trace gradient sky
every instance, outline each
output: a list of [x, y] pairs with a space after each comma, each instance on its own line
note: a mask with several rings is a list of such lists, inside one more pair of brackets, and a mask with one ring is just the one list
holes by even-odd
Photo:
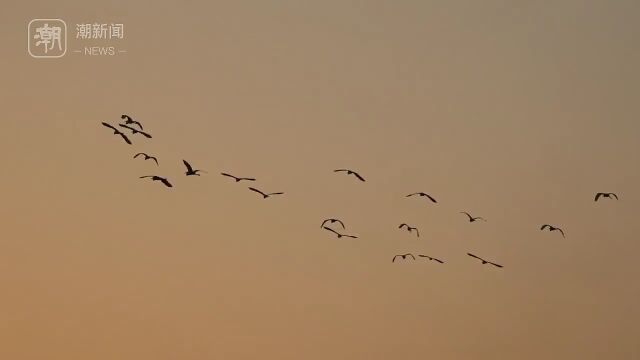
[[[8, 3], [0, 14], [2, 62], [0, 158], [4, 171], [0, 177], [2, 229], [0, 239], [0, 358], [13, 360], [380, 359], [634, 359], [640, 357], [638, 236], [640, 125], [640, 4], [636, 1], [257, 1], [92, 2], [75, 0]], [[125, 38], [118, 45], [128, 53], [99, 57], [69, 53], [60, 59], [32, 59], [26, 51], [27, 23], [34, 18], [63, 18], [70, 27], [70, 47], [79, 48], [74, 24], [123, 22]], [[141, 121], [154, 137], [151, 141], [133, 135], [134, 146], [128, 146], [100, 125], [101, 121], [117, 122], [123, 112]], [[245, 187], [218, 175], [220, 171], [258, 178], [257, 188], [287, 193], [264, 201]], [[339, 217], [359, 239], [337, 239], [318, 227], [326, 217]], [[445, 265], [418, 261], [391, 264], [392, 255], [408, 251], [445, 259]], [[182, 158], [210, 172], [200, 177], [183, 177]], [[137, 177], [157, 173], [175, 182], [173, 190]], [[331, 170], [342, 167], [356, 168], [367, 180], [365, 184]], [[484, 266], [465, 255], [468, 251], [505, 265], [503, 269]], [[437, 206], [404, 195], [423, 190], [439, 199]], [[160, 166], [131, 157], [139, 150], [158, 155]], [[538, 230], [543, 222], [562, 226], [568, 237]], [[616, 191], [621, 199], [592, 202], [597, 191]], [[401, 221], [420, 227], [420, 239], [396, 228]], [[488, 223], [468, 223], [459, 210], [486, 217]]]

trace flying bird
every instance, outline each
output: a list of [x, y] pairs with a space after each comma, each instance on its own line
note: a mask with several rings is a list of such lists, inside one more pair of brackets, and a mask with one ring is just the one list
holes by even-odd
[[482, 261], [482, 264], [490, 264], [500, 268], [504, 267], [503, 266], [489, 261], [483, 259], [473, 254], [469, 253], [466, 254], [474, 258], [478, 259]]
[[465, 212], [459, 212], [468, 216], [469, 220], [469, 222], [474, 222], [478, 220], [487, 221], [484, 218], [480, 217], [472, 217], [469, 213]]
[[123, 114], [122, 116], [121, 114], [121, 119], [125, 120], [125, 124], [135, 124], [140, 127], [140, 130], [143, 130], [143, 127], [141, 123], [132, 119], [131, 117], [125, 114]]
[[285, 193], [283, 192], [277, 192], [269, 193], [265, 193], [255, 188], [251, 187], [249, 187], [249, 189], [262, 195], [264, 199], [265, 199], [273, 195], [281, 195]]
[[142, 176], [139, 178], [151, 178], [152, 181], [161, 181], [165, 186], [169, 187], [173, 187], [171, 183], [165, 178], [158, 176], [152, 175], [148, 175], [146, 176]]
[[410, 197], [418, 195], [418, 196], [422, 197], [426, 197], [432, 201], [433, 203], [437, 203], [437, 202], [433, 197], [426, 193], [422, 192], [418, 192], [407, 195], [406, 197]]
[[232, 178], [237, 182], [239, 182], [243, 180], [249, 181], [253, 181], [257, 180], [255, 178], [241, 177], [237, 177], [233, 175], [226, 173], [222, 172], [221, 175]]
[[600, 192], [596, 194], [594, 202], [595, 201], [599, 201], [597, 200], [601, 197], [608, 198], [614, 198], [617, 200], [618, 200], [618, 196], [614, 193], [604, 193]]
[[187, 170], [185, 173], [187, 177], [188, 176], [195, 175], [199, 176], [201, 175], [197, 173], [199, 172], [201, 172], [205, 173], [205, 171], [203, 170], [197, 170], [199, 169], [194, 170], [190, 164], [185, 160], [183, 160], [183, 162]]
[[444, 263], [445, 262], [439, 259], [435, 258], [425, 255], [420, 254], [417, 256], [421, 257], [426, 258], [431, 261], [435, 261], [440, 263]]
[[135, 159], [136, 158], [140, 156], [140, 155], [144, 156], [144, 160], [150, 160], [148, 159], [154, 160], [157, 165], [159, 165], [158, 162], [157, 158], [155, 156], [151, 156], [145, 153], [140, 152], [140, 153], [135, 154], [133, 158]]
[[336, 234], [338, 238], [346, 237], [351, 238], [358, 238], [357, 236], [344, 234], [338, 232], [328, 227], [324, 226], [323, 225], [323, 229], [330, 231]]
[[142, 135], [148, 138], [152, 138], [152, 136], [146, 132], [136, 129], [125, 124], [118, 124], [120, 127], [128, 129], [132, 132], [132, 134], [140, 133]]
[[416, 227], [412, 227], [405, 223], [403, 223], [397, 228], [402, 229], [404, 227], [406, 227], [407, 231], [411, 232], [415, 230], [418, 238], [420, 236], [419, 231]]
[[354, 171], [347, 169], [337, 169], [333, 171], [336, 172], [346, 172], [348, 176], [349, 175], [353, 175], [359, 179], [360, 181], [365, 182], [365, 180], [361, 175]]
[[330, 222], [332, 224], [337, 222], [338, 223], [342, 226], [343, 229], [345, 229], [345, 225], [344, 224], [341, 220], [332, 218], [328, 219], [326, 219], [322, 222], [321, 227], [321, 228], [324, 227], [325, 223]]
[[545, 230], [543, 229], [548, 228], [550, 232], [551, 231], [558, 231], [563, 235], [561, 236], [565, 237], [565, 235], [562, 229], [558, 227], [553, 226], [548, 224], [544, 224], [540, 229], [541, 230]]
[[398, 257], [401, 257], [402, 259], [406, 259], [407, 256], [412, 256], [410, 257], [414, 259], [412, 260], [415, 260], [415, 256], [413, 254], [409, 253], [405, 254], [399, 254], [394, 256], [392, 260], [392, 263], [396, 261], [394, 260]]
[[120, 135], [124, 140], [127, 144], [132, 144], [128, 137], [113, 126], [105, 122], [102, 122], [102, 125], [111, 129], [114, 131], [113, 135]]

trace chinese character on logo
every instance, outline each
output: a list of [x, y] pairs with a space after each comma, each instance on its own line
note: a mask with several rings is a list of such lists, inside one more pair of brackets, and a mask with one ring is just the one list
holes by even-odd
[[43, 57], [54, 58], [63, 56], [66, 52], [66, 23], [60, 19], [35, 19], [29, 22], [28, 27], [29, 38], [28, 41], [28, 49], [31, 56], [38, 58]]
[[93, 38], [96, 39], [101, 39], [106, 38], [107, 34], [107, 25], [105, 24], [100, 24], [94, 23], [93, 26]]
[[83, 39], [90, 39], [92, 34], [92, 25], [88, 23], [86, 24], [76, 24], [76, 38]]
[[123, 24], [113, 24], [113, 22], [110, 26], [111, 31], [110, 34], [110, 38], [115, 38], [122, 39], [124, 35], [123, 32]]

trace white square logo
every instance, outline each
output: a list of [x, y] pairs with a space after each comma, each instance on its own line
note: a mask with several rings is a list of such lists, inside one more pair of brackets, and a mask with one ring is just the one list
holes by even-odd
[[35, 58], [58, 58], [65, 55], [67, 48], [67, 25], [62, 19], [32, 19], [28, 25], [28, 51], [31, 56]]

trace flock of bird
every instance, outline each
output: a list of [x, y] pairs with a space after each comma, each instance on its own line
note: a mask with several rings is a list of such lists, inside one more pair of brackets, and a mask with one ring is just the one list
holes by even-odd
[[[333, 218], [323, 220], [321, 224], [320, 228], [334, 234], [339, 238], [351, 238], [356, 239], [358, 236], [341, 232], [346, 231], [346, 227], [343, 221]], [[139, 134], [151, 140], [152, 135], [145, 131], [142, 124], [138, 121], [132, 119], [129, 115], [120, 115], [123, 122], [116, 125], [123, 129], [129, 130], [131, 136]], [[106, 122], [102, 122], [102, 125], [112, 130], [114, 135], [120, 136], [126, 144], [132, 145], [132, 142], [126, 134], [114, 126]], [[190, 163], [183, 159], [183, 163], [186, 169], [185, 176], [200, 176], [200, 173], [208, 173], [200, 169], [194, 169]], [[165, 186], [169, 188], [173, 187], [172, 183], [165, 177], [154, 175], [145, 175], [139, 178], [144, 179], [148, 178], [154, 181], [159, 181]], [[248, 187], [248, 189], [261, 195], [264, 200], [276, 195], [283, 195], [285, 192], [265, 192], [254, 187]], [[343, 173], [354, 176], [358, 180], [362, 182], [367, 181], [357, 172], [350, 169], [343, 168], [334, 170], [334, 173]], [[249, 177], [239, 177], [221, 171], [221, 175], [232, 179], [237, 183], [243, 181], [253, 182], [257, 179]], [[543, 224], [540, 228], [541, 232], [547, 228], [550, 232], [557, 231], [565, 238], [565, 234], [563, 228], [549, 224]], [[159, 165], [157, 157], [143, 152], [138, 152], [133, 156], [134, 160], [142, 156], [144, 160], [153, 160], [158, 167]], [[424, 192], [418, 192], [406, 195], [406, 197], [412, 197], [416, 196], [425, 198], [432, 203], [437, 204], [437, 200], [432, 196]], [[599, 192], [595, 194], [594, 202], [602, 198], [619, 199], [616, 193]], [[487, 264], [492, 265], [498, 268], [503, 268], [503, 265], [487, 260], [471, 253], [466, 254], [475, 259], [480, 260], [481, 264]], [[410, 233], [415, 232], [416, 237], [420, 237], [419, 228], [403, 223], [398, 226], [399, 229], [405, 229]], [[393, 256], [392, 262], [396, 262], [396, 259], [409, 260], [416, 260], [416, 257], [411, 253], [399, 254]], [[478, 221], [488, 221], [482, 217], [475, 217], [467, 212], [463, 211], [459, 213], [466, 215], [470, 223]], [[422, 254], [418, 254], [418, 257], [439, 263], [444, 265], [444, 261], [437, 258]], [[342, 230], [338, 230], [332, 226], [334, 224], [339, 224]]]

